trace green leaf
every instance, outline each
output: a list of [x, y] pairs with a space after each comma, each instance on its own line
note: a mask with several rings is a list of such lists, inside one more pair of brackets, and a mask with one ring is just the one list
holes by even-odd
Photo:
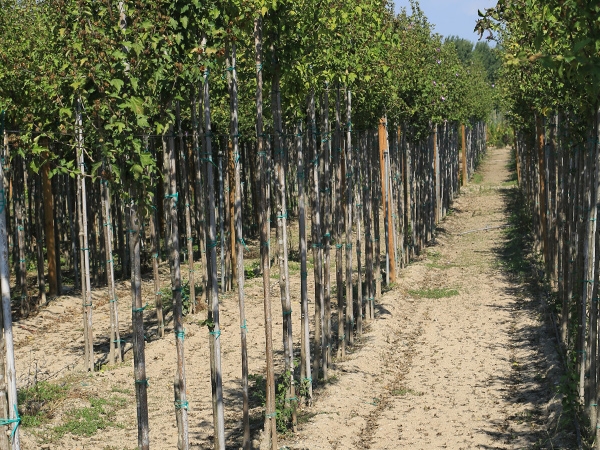
[[61, 108], [59, 109], [59, 113], [61, 116], [65, 116], [70, 119], [72, 118], [73, 112], [71, 108]]
[[111, 79], [109, 83], [119, 91], [120, 91], [124, 84], [123, 80], [119, 79]]
[[102, 162], [95, 162], [91, 167], [90, 174], [93, 176], [91, 177], [95, 177], [96, 174], [98, 169], [102, 164]]

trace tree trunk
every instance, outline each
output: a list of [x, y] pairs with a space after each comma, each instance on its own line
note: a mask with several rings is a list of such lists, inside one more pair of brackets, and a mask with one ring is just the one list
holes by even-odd
[[[270, 230], [267, 209], [270, 200], [267, 194], [260, 203], [260, 216], [261, 264], [263, 279], [266, 355], [266, 369], [265, 434], [269, 449], [274, 450], [278, 449], [277, 440], [274, 369], [272, 339], [272, 322], [270, 298], [270, 271], [269, 248]], [[262, 16], [260, 15], [254, 20], [254, 36], [257, 80], [256, 100], [257, 114], [256, 128], [257, 132], [257, 153], [259, 164], [261, 191], [267, 193], [266, 173], [268, 166], [267, 154], [264, 145], [263, 118], [263, 98], [262, 45]]]
[[92, 321], [92, 300], [90, 274], [89, 243], [88, 242], [87, 201], [85, 177], [85, 170], [86, 166], [84, 161], [83, 144], [83, 135], [81, 105], [79, 101], [76, 108], [77, 117], [76, 122], [77, 154], [81, 175], [78, 176], [80, 187], [80, 234], [83, 247], [81, 250], [83, 254], [82, 267], [84, 284], [82, 283], [83, 318], [84, 326], [85, 358], [85, 365], [87, 370], [93, 372], [94, 368], [93, 336]]
[[[11, 440], [12, 450], [20, 450], [20, 436], [18, 428], [20, 421], [18, 414], [16, 378], [12, 324], [9, 254], [7, 222], [7, 211], [8, 199], [6, 195], [4, 169], [0, 164], [0, 271], [0, 288], [2, 300], [2, 313], [3, 339], [0, 337], [2, 344], [2, 355], [6, 355], [5, 364], [1, 373], [6, 377], [5, 383], [0, 384], [0, 388], [4, 386], [8, 394], [8, 414], [9, 426], [13, 423]], [[2, 112], [2, 128], [4, 151], [2, 156], [8, 160], [7, 150], [8, 146], [7, 135], [4, 130], [4, 112]], [[5, 408], [0, 411], [6, 413]]]
[[[140, 255], [141, 239], [140, 232], [141, 226], [137, 204], [132, 203], [129, 212], [129, 221], [130, 239], [129, 239], [131, 262], [132, 327], [134, 367], [138, 432], [138, 449], [143, 450], [149, 450], [148, 394], [147, 396], [148, 382], [145, 365], [145, 347], [143, 313], [144, 309], [141, 288], [141, 272]], [[137, 192], [131, 191], [131, 198], [136, 198]]]
[[112, 251], [112, 225], [110, 211], [110, 190], [107, 180], [101, 180], [102, 186], [102, 205], [105, 246], [106, 264], [109, 298], [110, 324], [109, 342], [110, 346], [109, 361], [111, 365], [122, 361], [122, 349], [120, 337], [118, 313], [118, 299], [116, 295], [114, 268], [114, 261]]
[[224, 450], [225, 446], [223, 398], [222, 387], [221, 354], [219, 312], [218, 282], [216, 249], [217, 245], [215, 208], [214, 175], [214, 163], [212, 159], [211, 122], [209, 88], [209, 73], [207, 69], [204, 74], [204, 96], [205, 142], [206, 182], [208, 190], [208, 213], [206, 254], [207, 254], [209, 314], [208, 314], [210, 333], [211, 364], [212, 380], [213, 417], [214, 421], [214, 448], [218, 450]]
[[346, 182], [346, 211], [345, 215], [346, 255], [346, 291], [345, 340], [345, 344], [350, 345], [354, 344], [354, 323], [353, 300], [352, 265], [352, 212], [354, 205], [354, 195], [352, 155], [352, 128], [351, 101], [352, 97], [350, 89], [346, 93], [346, 120], [347, 124], [346, 135], [345, 162]]

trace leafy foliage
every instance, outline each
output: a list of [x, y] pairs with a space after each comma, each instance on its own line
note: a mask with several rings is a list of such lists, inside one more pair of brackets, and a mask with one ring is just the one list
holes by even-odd
[[196, 98], [205, 73], [210, 74], [213, 103], [213, 129], [220, 133], [228, 130], [229, 108], [227, 77], [228, 47], [235, 41], [238, 55], [236, 68], [240, 81], [240, 134], [250, 140], [254, 139], [253, 95], [256, 88], [252, 20], [258, 13], [264, 16], [264, 45], [266, 56], [263, 69], [267, 87], [276, 72], [280, 73], [285, 122], [292, 123], [303, 117], [308, 93], [343, 85], [353, 90], [355, 126], [369, 127], [384, 113], [392, 120], [411, 122], [416, 133], [427, 129], [432, 121], [482, 119], [489, 111], [490, 88], [480, 66], [464, 67], [454, 48], [435, 35], [416, 1], [395, 16], [391, 4], [378, 0], [355, 0], [344, 2], [305, 0], [202, 2], [153, 0], [116, 3], [105, 0], [6, 0], [0, 13], [0, 30], [5, 38], [0, 45], [0, 60], [4, 68], [0, 76], [0, 108], [5, 109], [11, 129], [22, 129], [23, 148], [34, 171], [50, 160], [53, 173], [77, 174], [80, 169], [74, 158], [76, 107], [81, 104], [84, 128], [83, 133], [87, 173], [111, 182], [113, 191], [127, 195], [131, 186], [137, 186], [141, 203], [152, 203], [149, 182], [159, 172], [149, 140], [166, 136], [174, 122], [174, 102], [181, 101], [185, 128], [198, 130], [198, 122], [192, 118], [192, 100]]

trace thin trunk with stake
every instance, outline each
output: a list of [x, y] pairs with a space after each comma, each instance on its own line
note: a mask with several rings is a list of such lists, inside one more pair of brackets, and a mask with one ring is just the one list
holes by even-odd
[[[346, 252], [346, 305], [345, 328], [345, 344], [352, 345], [354, 341], [354, 324], [353, 301], [352, 270], [352, 220], [353, 198], [354, 187], [353, 182], [352, 147], [351, 97], [351, 91], [348, 89], [346, 97], [346, 149], [345, 153], [346, 175], [346, 211], [345, 216]], [[362, 298], [359, 292], [359, 299]]]
[[173, 324], [176, 340], [177, 366], [175, 381], [175, 388], [176, 396], [174, 404], [178, 426], [178, 448], [184, 450], [189, 448], [187, 403], [186, 392], [185, 362], [184, 353], [184, 340], [185, 334], [183, 326], [182, 284], [181, 280], [179, 234], [177, 203], [179, 196], [177, 191], [175, 145], [171, 125], [167, 142], [168, 160], [167, 164], [169, 193], [165, 196], [168, 203], [168, 215], [170, 222], [170, 231], [169, 242], [173, 307]]
[[[140, 251], [141, 243], [141, 227], [138, 209], [138, 205], [131, 201], [129, 211], [129, 221], [128, 225], [131, 265], [131, 286], [132, 308], [132, 330], [135, 384], [138, 432], [138, 449], [143, 450], [149, 450], [148, 393], [148, 380], [146, 376], [145, 359], [145, 348], [143, 314], [145, 308], [142, 304]], [[130, 193], [131, 198], [136, 198], [137, 193], [133, 188]]]
[[301, 375], [303, 383], [305, 383], [308, 391], [308, 401], [311, 402], [312, 398], [312, 385], [310, 355], [310, 322], [308, 304], [307, 273], [307, 253], [306, 230], [306, 214], [304, 186], [305, 178], [304, 162], [302, 138], [302, 125], [300, 121], [296, 129], [297, 167], [298, 186], [299, 228], [299, 245], [301, 280], [301, 325], [302, 329], [301, 350]]
[[93, 336], [92, 325], [92, 300], [90, 274], [89, 245], [88, 238], [87, 204], [85, 167], [83, 148], [83, 136], [81, 106], [79, 101], [76, 106], [76, 135], [77, 143], [76, 150], [81, 174], [78, 175], [80, 198], [80, 235], [83, 246], [81, 250], [83, 258], [82, 265], [83, 274], [82, 279], [83, 322], [84, 326], [85, 358], [85, 366], [88, 371], [94, 372]]
[[235, 167], [235, 191], [234, 214], [236, 244], [237, 248], [235, 253], [236, 257], [237, 271], [238, 298], [240, 317], [241, 351], [242, 361], [242, 384], [243, 406], [243, 424], [244, 428], [242, 450], [250, 450], [251, 444], [249, 417], [248, 357], [247, 342], [247, 326], [245, 312], [244, 279], [244, 250], [246, 245], [243, 239], [241, 183], [241, 167], [239, 141], [238, 110], [238, 92], [236, 62], [236, 45], [232, 42], [231, 49], [231, 65], [230, 69], [231, 89], [231, 129], [233, 153], [233, 160]]
[[215, 165], [212, 159], [211, 121], [209, 87], [209, 72], [207, 68], [204, 73], [204, 113], [205, 135], [205, 153], [204, 157], [206, 172], [206, 183], [208, 191], [208, 214], [206, 251], [207, 257], [209, 300], [208, 315], [208, 324], [210, 331], [211, 377], [214, 427], [214, 448], [218, 450], [225, 450], [224, 413], [222, 385], [220, 328], [219, 315], [218, 278], [216, 249], [217, 245], [215, 207], [214, 176], [214, 169]]
[[[295, 432], [297, 427], [296, 418], [296, 400], [294, 380], [293, 344], [292, 327], [292, 307], [290, 297], [290, 289], [288, 263], [287, 209], [286, 198], [285, 151], [283, 143], [282, 115], [279, 76], [279, 66], [274, 75], [272, 100], [275, 132], [274, 140], [275, 144], [275, 175], [277, 188], [277, 228], [280, 296], [283, 316], [283, 343], [284, 349], [285, 371], [289, 381], [289, 385], [286, 400], [286, 408], [292, 403], [292, 425]], [[277, 57], [273, 48], [274, 54], [273, 58], [277, 62]]]
[[[264, 313], [265, 320], [266, 368], [265, 434], [269, 450], [274, 450], [278, 449], [277, 442], [276, 412], [275, 397], [275, 387], [272, 334], [272, 321], [270, 297], [270, 265], [269, 250], [270, 228], [268, 220], [267, 208], [270, 200], [265, 194], [260, 204], [260, 215], [261, 265], [263, 277]], [[260, 15], [254, 20], [254, 32], [257, 84], [256, 97], [257, 117], [256, 121], [257, 139], [257, 153], [259, 165], [258, 169], [260, 176], [260, 186], [263, 193], [267, 193], [267, 182], [266, 173], [268, 166], [268, 160], [265, 148], [263, 125], [263, 83], [262, 60], [262, 16]]]
[[114, 269], [114, 263], [112, 251], [112, 231], [110, 199], [110, 189], [108, 185], [108, 180], [102, 180], [101, 185], [101, 196], [105, 245], [106, 262], [106, 266], [109, 296], [110, 323], [109, 346], [110, 344], [109, 359], [110, 364], [114, 364], [122, 361], [121, 346], [118, 315], [118, 300], [116, 295]]
[[[5, 186], [4, 168], [0, 164], [0, 288], [2, 299], [2, 312], [3, 340], [5, 351], [5, 373], [8, 397], [8, 420], [5, 421], [8, 426], [13, 425], [11, 436], [12, 450], [20, 450], [20, 438], [18, 426], [21, 420], [18, 413], [16, 378], [12, 322], [10, 283], [10, 274], [6, 209], [8, 201], [4, 186]], [[3, 137], [4, 151], [1, 156], [7, 156], [3, 153], [7, 151], [7, 136], [4, 131], [4, 111], [2, 111], [2, 125], [1, 130]]]

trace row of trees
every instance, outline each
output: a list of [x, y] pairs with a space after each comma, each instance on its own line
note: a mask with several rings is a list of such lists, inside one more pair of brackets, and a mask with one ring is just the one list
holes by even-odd
[[556, 305], [560, 318], [560, 328], [563, 347], [566, 351], [569, 378], [565, 385], [565, 399], [587, 425], [587, 435], [596, 448], [600, 448], [599, 382], [598, 307], [599, 260], [597, 255], [600, 236], [597, 228], [600, 178], [599, 126], [600, 112], [600, 35], [596, 23], [600, 8], [595, 2], [582, 3], [572, 0], [562, 1], [528, 2], [501, 0], [496, 6], [482, 13], [478, 26], [480, 31], [498, 39], [503, 49], [505, 63], [501, 73], [503, 98], [516, 132], [516, 151], [519, 182], [532, 212], [535, 246], [542, 256], [546, 273], [556, 293]]
[[[326, 378], [335, 352], [341, 357], [362, 329], [362, 320], [373, 320], [382, 282], [393, 283], [396, 269], [407, 262], [431, 239], [459, 186], [458, 150], [462, 133], [465, 175], [485, 148], [485, 127], [481, 124], [491, 109], [493, 89], [482, 66], [462, 64], [452, 43], [435, 36], [417, 4], [396, 16], [386, 1], [358, 0], [342, 4], [311, 1], [147, 2], [129, 1], [51, 0], [7, 2], [0, 12], [1, 45], [0, 107], [6, 111], [4, 155], [14, 193], [8, 206], [21, 312], [26, 315], [46, 295], [45, 272], [50, 296], [61, 294], [61, 255], [82, 293], [86, 369], [95, 370], [92, 285], [106, 285], [111, 306], [110, 362], [122, 359], [115, 275], [132, 278], [132, 318], [139, 449], [149, 448], [144, 338], [144, 300], [141, 295], [142, 265], [152, 266], [156, 291], [154, 300], [160, 337], [167, 319], [172, 321], [177, 344], [175, 406], [180, 448], [188, 448], [183, 314], [196, 309], [197, 290], [209, 307], [205, 325], [209, 328], [215, 449], [226, 447], [220, 360], [219, 292], [234, 286], [238, 291], [242, 365], [244, 449], [250, 446], [244, 281], [245, 237], [259, 239], [265, 315], [267, 379], [265, 434], [276, 449], [278, 412], [275, 397], [270, 281], [271, 255], [276, 255], [284, 320], [284, 353], [288, 405], [297, 402], [299, 385], [310, 400], [313, 385]], [[287, 222], [292, 215], [298, 218], [303, 310], [300, 369], [295, 369], [288, 267]], [[173, 315], [165, 317], [158, 270], [161, 258], [169, 259]], [[314, 263], [315, 305], [311, 354], [307, 283], [307, 252], [310, 243]], [[36, 259], [39, 295], [28, 292], [27, 260]], [[337, 318], [332, 316], [330, 270], [336, 266]], [[181, 258], [185, 252], [188, 276], [182, 276]], [[275, 246], [271, 247], [271, 223], [276, 223]], [[310, 241], [305, 234], [310, 217]], [[198, 278], [196, 260], [203, 267]], [[459, 134], [460, 122], [468, 126]], [[335, 265], [330, 252], [335, 245]]]

